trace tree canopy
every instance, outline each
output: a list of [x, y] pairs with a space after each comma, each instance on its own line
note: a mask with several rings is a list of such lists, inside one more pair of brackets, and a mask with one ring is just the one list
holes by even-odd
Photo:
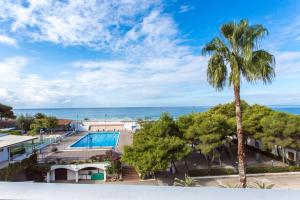
[[122, 157], [122, 161], [133, 166], [143, 175], [149, 172], [154, 172], [167, 169], [172, 163], [173, 165], [175, 161], [183, 159], [183, 158], [190, 153], [190, 149], [180, 135], [179, 130], [175, 122], [172, 117], [167, 114], [163, 114], [158, 121], [152, 122], [144, 122], [141, 129], [134, 136], [133, 141], [133, 145], [125, 147], [124, 151], [124, 155]]
[[0, 103], [0, 119], [5, 118], [11, 119], [15, 119], [16, 117], [13, 112], [12, 110], [13, 108], [11, 107]]

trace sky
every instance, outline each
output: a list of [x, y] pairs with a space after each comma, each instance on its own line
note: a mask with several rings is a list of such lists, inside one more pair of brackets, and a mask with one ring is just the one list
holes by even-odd
[[207, 83], [206, 72], [208, 57], [201, 56], [201, 48], [214, 37], [220, 36], [219, 28], [223, 23], [248, 19], [251, 24], [263, 24], [269, 31], [269, 35], [262, 40], [259, 47], [267, 50], [276, 57], [276, 77], [270, 85], [247, 83], [242, 81], [241, 98], [251, 103], [257, 103], [267, 105], [300, 105], [300, 1], [288, 0], [255, 0], [249, 1], [229, 0], [83, 0], [0, 0], [0, 102], [18, 108], [122, 107], [149, 106], [209, 106], [234, 100], [232, 88], [227, 87], [222, 91], [217, 91]]

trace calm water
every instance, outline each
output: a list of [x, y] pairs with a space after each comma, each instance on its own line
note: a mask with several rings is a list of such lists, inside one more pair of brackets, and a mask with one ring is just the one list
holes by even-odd
[[102, 132], [100, 133], [90, 133], [86, 135], [80, 139], [75, 143], [72, 145], [71, 146], [71, 147], [80, 148], [88, 148], [107, 147], [115, 147], [117, 143], [119, 136], [119, 132]]
[[[172, 116], [177, 117], [186, 114], [194, 112], [202, 112], [207, 110], [211, 107], [197, 107], [132, 107], [124, 108], [126, 107], [120, 108], [70, 108], [48, 109], [14, 109], [14, 111], [17, 115], [24, 114], [34, 115], [34, 114], [39, 112], [59, 118], [71, 119], [76, 120], [78, 115], [79, 120], [84, 118], [93, 119], [101, 119], [118, 120], [123, 119], [121, 120], [144, 119], [156, 119], [160, 116], [162, 112], [169, 112]], [[300, 106], [270, 106], [272, 109], [276, 110], [290, 113], [295, 114], [300, 114]]]

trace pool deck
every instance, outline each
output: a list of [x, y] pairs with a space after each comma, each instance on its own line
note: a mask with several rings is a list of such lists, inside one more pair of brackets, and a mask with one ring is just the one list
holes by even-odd
[[[63, 139], [60, 143], [51, 145], [47, 147], [41, 151], [41, 154], [39, 154], [39, 158], [42, 160], [45, 158], [49, 158], [53, 159], [57, 158], [64, 159], [86, 159], [96, 155], [104, 155], [107, 150], [111, 150], [113, 148], [89, 149], [90, 148], [82, 149], [73, 149], [68, 147], [89, 132], [80, 132], [80, 133], [69, 136]], [[122, 154], [125, 145], [130, 145], [132, 142], [132, 133], [131, 133], [124, 131], [120, 131], [119, 139], [118, 144], [115, 148], [115, 152]], [[51, 152], [51, 151], [53, 147], [55, 147], [59, 150], [56, 152]]]

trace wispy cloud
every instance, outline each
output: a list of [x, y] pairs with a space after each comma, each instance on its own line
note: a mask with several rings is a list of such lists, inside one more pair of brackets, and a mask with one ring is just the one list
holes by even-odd
[[179, 11], [180, 13], [184, 13], [190, 11], [194, 9], [194, 7], [187, 5], [182, 5], [181, 7], [180, 5]]
[[76, 1], [69, 1], [43, 0], [39, 1], [33, 0], [28, 0], [26, 5], [21, 1], [17, 1], [3, 0], [0, 4], [0, 19], [6, 22], [7, 29], [14, 33], [18, 32], [27, 37], [35, 41], [49, 41], [57, 44], [70, 45], [82, 45], [100, 49], [104, 49], [109, 48], [109, 50], [117, 47], [117, 44], [122, 43], [122, 39], [134, 26], [136, 22], [141, 20], [144, 14], [149, 12], [153, 9], [159, 9], [158, 0], [146, 0], [134, 1], [122, 0], [100, 1], [92, 0], [86, 1], [82, 0]]
[[17, 42], [14, 38], [9, 37], [5, 35], [0, 35], [0, 43], [16, 47], [18, 47]]

